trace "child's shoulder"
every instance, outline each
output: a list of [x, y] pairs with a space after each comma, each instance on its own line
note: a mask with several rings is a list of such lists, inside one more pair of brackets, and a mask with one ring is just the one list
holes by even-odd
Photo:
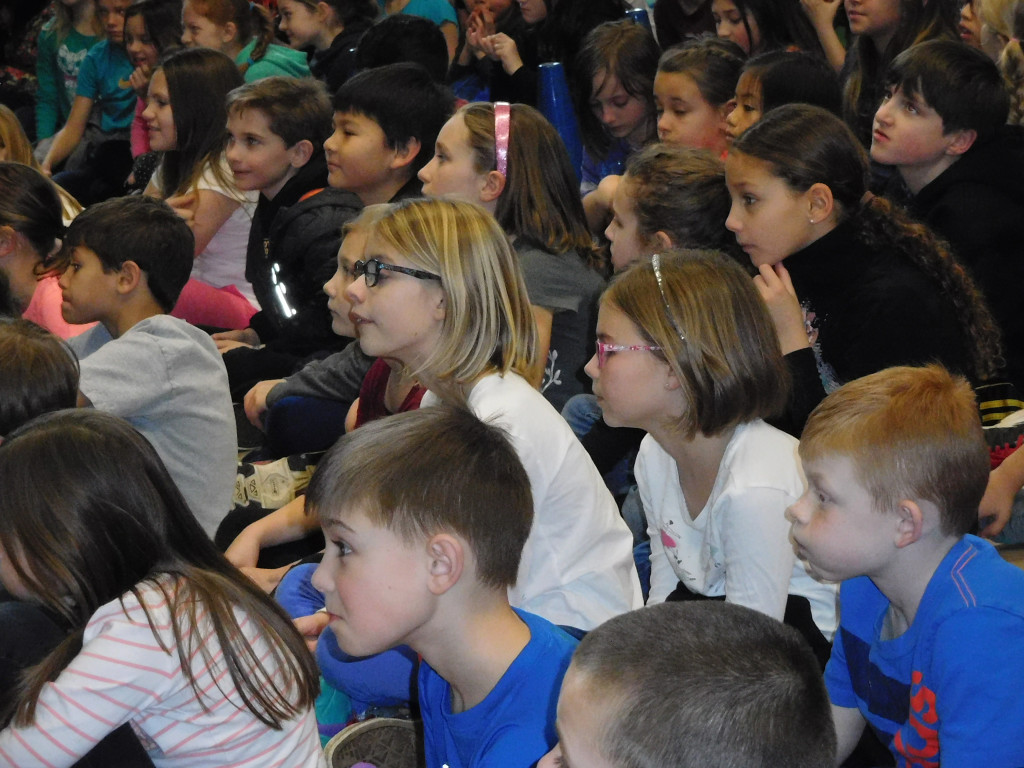
[[966, 535], [957, 542], [946, 556], [929, 582], [923, 603], [934, 596], [936, 603], [937, 619], [963, 611], [990, 608], [1016, 615], [1024, 628], [1024, 571], [1004, 560], [992, 543], [972, 535]]

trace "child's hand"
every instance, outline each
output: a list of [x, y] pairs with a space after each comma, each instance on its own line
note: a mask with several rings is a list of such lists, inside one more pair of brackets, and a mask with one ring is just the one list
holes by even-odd
[[256, 331], [250, 327], [244, 329], [224, 331], [212, 334], [211, 337], [216, 344], [218, 349], [222, 354], [227, 351], [242, 346], [254, 347], [260, 345], [260, 339]]
[[506, 34], [502, 33], [484, 36], [481, 40], [481, 48], [490, 58], [500, 61], [506, 74], [511, 75], [523, 66], [515, 41]]
[[1000, 472], [1002, 465], [991, 472], [986, 490], [979, 506], [979, 521], [985, 526], [978, 534], [989, 539], [1000, 534], [1009, 521], [1012, 513], [1013, 503], [1017, 492], [1021, 490], [1021, 485], [1005, 472]]
[[803, 10], [815, 29], [828, 28], [832, 28], [834, 24], [834, 19], [839, 7], [843, 4], [843, 0], [799, 0]]
[[776, 328], [783, 355], [810, 346], [804, 322], [803, 313], [789, 275], [783, 264], [761, 265], [759, 269], [760, 274], [754, 277], [754, 281], [769, 310]]
[[136, 93], [139, 98], [145, 99], [147, 95], [149, 82], [152, 74], [151, 66], [143, 65], [134, 69], [129, 79], [130, 86]]
[[329, 618], [327, 612], [320, 611], [311, 615], [294, 619], [293, 622], [296, 628], [306, 641], [306, 644], [311, 653], [315, 654], [318, 639], [329, 623]]
[[612, 217], [612, 201], [622, 177], [618, 175], [610, 175], [601, 179], [597, 186], [583, 198], [583, 203], [588, 225], [591, 231], [598, 234], [603, 233]]
[[267, 396], [273, 388], [284, 381], [284, 379], [262, 381], [258, 383], [247, 392], [244, 398], [243, 405], [245, 413], [248, 419], [255, 427], [262, 429], [264, 416], [267, 410]]
[[196, 211], [198, 200], [198, 195], [194, 192], [189, 192], [183, 195], [173, 196], [168, 198], [164, 201], [192, 228], [194, 224]]
[[482, 51], [482, 39], [496, 33], [496, 29], [493, 15], [487, 10], [478, 6], [471, 14], [467, 22], [466, 35], [466, 45], [474, 51]]

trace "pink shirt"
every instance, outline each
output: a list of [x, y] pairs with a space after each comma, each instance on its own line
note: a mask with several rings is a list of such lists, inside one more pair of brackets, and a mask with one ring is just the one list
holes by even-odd
[[44, 278], [37, 283], [36, 289], [30, 302], [22, 317], [35, 323], [64, 339], [72, 338], [84, 332], [97, 323], [92, 323], [77, 325], [67, 323], [63, 318], [61, 311], [62, 293], [58, 283], [59, 277], [52, 275]]

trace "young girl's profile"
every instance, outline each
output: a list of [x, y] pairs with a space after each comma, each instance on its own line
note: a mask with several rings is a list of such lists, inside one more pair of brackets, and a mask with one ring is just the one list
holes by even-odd
[[286, 35], [290, 46], [295, 49], [307, 51], [309, 68], [314, 77], [324, 81], [332, 95], [356, 71], [355, 50], [361, 36], [373, 23], [381, 11], [375, 0], [278, 0], [278, 11], [280, 15], [280, 31]]
[[811, 22], [800, 6], [799, 0], [713, 0], [711, 7], [718, 36], [733, 41], [743, 49], [746, 54], [753, 55], [773, 50], [804, 50], [822, 56], [821, 46]]
[[838, 115], [840, 111], [841, 96], [838, 78], [832, 68], [821, 58], [805, 52], [775, 50], [756, 56], [746, 61], [737, 83], [733, 109], [727, 116], [727, 140], [732, 141], [770, 110], [783, 104], [800, 103], [818, 106]]
[[734, 43], [720, 38], [703, 37], [667, 51], [661, 57], [654, 83], [654, 96], [658, 119], [657, 126], [659, 139], [666, 144], [709, 150], [718, 156], [726, 151], [726, 119], [742, 66], [746, 57], [741, 48]]
[[586, 360], [597, 299], [604, 286], [601, 264], [587, 226], [568, 155], [557, 132], [538, 110], [522, 104], [506, 105], [479, 102], [464, 106], [445, 124], [438, 136], [434, 157], [419, 173], [425, 195], [477, 203], [492, 213], [508, 235], [512, 237], [539, 331], [539, 353], [529, 377], [558, 409], [570, 396], [584, 391], [582, 368]]
[[790, 382], [764, 303], [746, 273], [735, 262], [716, 252], [668, 251], [636, 265], [613, 281], [602, 299], [597, 328], [597, 351], [586, 367], [607, 424], [647, 431], [634, 468], [651, 539], [651, 590], [648, 603], [717, 597], [761, 611], [780, 620], [785, 616], [805, 634], [824, 664], [836, 623], [836, 590], [809, 577], [790, 545], [785, 511], [804, 491], [794, 439], [762, 421], [781, 410]]
[[[0, 272], [4, 275], [15, 311], [63, 338], [68, 338], [83, 332], [88, 326], [69, 324], [62, 319], [61, 308], [62, 297], [53, 257], [64, 231], [61, 190], [41, 173], [29, 165], [16, 162], [0, 162]], [[69, 197], [70, 204], [78, 205]], [[3, 112], [0, 108], [0, 125]]]
[[208, 47], [226, 54], [237, 64], [247, 82], [275, 75], [302, 77], [310, 74], [304, 53], [275, 43], [275, 25], [270, 13], [262, 4], [245, 0], [184, 0], [182, 11], [183, 32], [181, 42], [188, 47]]
[[162, 153], [160, 163], [145, 192], [161, 198], [185, 216], [195, 236], [195, 262], [191, 278], [175, 311], [176, 315], [192, 322], [223, 328], [245, 328], [256, 309], [254, 291], [244, 275], [248, 237], [258, 193], [238, 191], [223, 152], [227, 118], [225, 96], [244, 81], [235, 66], [226, 55], [210, 48], [183, 49], [169, 56], [152, 75], [144, 117], [148, 127], [151, 148]]
[[735, 140], [726, 161], [726, 178], [732, 201], [727, 225], [760, 274], [754, 279], [770, 307], [780, 343], [796, 382], [786, 427], [798, 435], [808, 414], [826, 393], [851, 380], [887, 367], [936, 361], [979, 382], [992, 376], [1000, 359], [997, 326], [970, 277], [939, 238], [883, 198], [867, 195], [868, 162], [866, 153], [843, 122], [822, 108], [793, 104], [774, 109]]
[[724, 226], [731, 203], [726, 187], [723, 162], [704, 151], [658, 143], [646, 147], [631, 157], [614, 194], [612, 219], [604, 233], [609, 240], [613, 271], [619, 272], [659, 251], [671, 248], [692, 248], [713, 249], [732, 254], [737, 251], [734, 240]]
[[316, 668], [286, 615], [221, 556], [203, 532], [151, 445], [124, 421], [90, 408], [46, 414], [8, 435], [0, 449], [0, 481], [9, 491], [0, 502], [0, 552], [4, 587], [16, 597], [41, 604], [69, 628], [68, 636], [24, 677], [11, 725], [0, 733], [0, 754], [12, 765], [71, 765], [114, 729], [129, 722], [153, 761], [163, 766], [290, 764], [313, 767], [322, 764], [312, 707], [317, 690]]

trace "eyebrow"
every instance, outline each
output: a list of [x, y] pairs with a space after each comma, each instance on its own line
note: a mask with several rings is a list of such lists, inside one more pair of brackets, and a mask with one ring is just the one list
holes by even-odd
[[322, 526], [326, 528], [340, 528], [352, 533], [356, 531], [342, 520], [336, 517], [330, 517], [322, 521]]

